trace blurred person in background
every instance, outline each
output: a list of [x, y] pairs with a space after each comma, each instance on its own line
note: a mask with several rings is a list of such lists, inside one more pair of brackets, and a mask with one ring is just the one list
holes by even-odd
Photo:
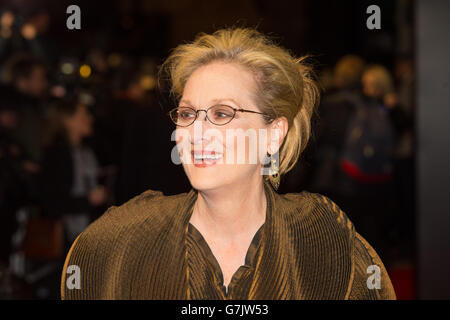
[[360, 80], [366, 62], [359, 56], [354, 54], [347, 54], [339, 59], [333, 68], [325, 68], [320, 75], [320, 84], [324, 93], [319, 108], [313, 116], [311, 121], [313, 142], [306, 149], [302, 157], [303, 161], [298, 162], [291, 172], [286, 175], [284, 186], [294, 190], [300, 190], [307, 187], [318, 192], [332, 196], [333, 192], [336, 187], [334, 182], [338, 164], [337, 159], [340, 145], [344, 135], [348, 120], [352, 112], [354, 103], [360, 97]]
[[362, 79], [362, 88], [363, 94], [367, 101], [371, 100], [377, 102], [380, 107], [384, 107], [391, 120], [391, 121], [396, 133], [396, 137], [400, 136], [404, 131], [408, 129], [411, 124], [410, 120], [405, 111], [398, 98], [398, 94], [395, 92], [394, 81], [391, 72], [383, 66], [379, 65], [372, 65], [367, 68], [363, 74]]
[[16, 223], [15, 214], [24, 201], [24, 196], [26, 193], [23, 178], [26, 173], [22, 148], [13, 140], [12, 132], [17, 126], [17, 113], [13, 105], [14, 99], [11, 99], [11, 93], [0, 87], [0, 262], [8, 266], [10, 254], [12, 253], [12, 236], [17, 227]]
[[16, 54], [7, 61], [4, 77], [6, 84], [2, 89], [9, 94], [11, 102], [11, 107], [15, 110], [17, 117], [17, 124], [11, 132], [11, 138], [20, 146], [23, 157], [22, 165], [26, 171], [26, 191], [29, 204], [36, 202], [38, 197], [38, 177], [42, 152], [43, 109], [46, 101], [48, 84], [46, 68], [43, 62], [36, 57], [25, 54]]
[[45, 94], [47, 84], [44, 65], [39, 60], [29, 56], [17, 55], [7, 63], [6, 84], [0, 85], [0, 217], [1, 223], [0, 237], [1, 247], [0, 259], [7, 263], [12, 250], [12, 243], [11, 239], [17, 228], [16, 213], [22, 207], [35, 204], [38, 199], [38, 179], [41, 142], [40, 138], [42, 125], [41, 110], [41, 99]]
[[43, 114], [43, 107], [46, 97], [48, 85], [46, 70], [45, 65], [38, 59], [32, 56], [17, 54], [8, 61], [7, 82], [14, 93], [14, 105], [17, 109], [18, 117], [18, 125], [13, 134], [17, 140], [23, 147], [33, 163], [30, 166], [30, 170], [38, 171], [38, 165], [41, 159]]
[[348, 122], [353, 111], [360, 98], [361, 92], [361, 76], [365, 66], [364, 60], [356, 55], [350, 54], [344, 56], [338, 60], [333, 70], [332, 79], [332, 83], [327, 85], [328, 89], [322, 98], [321, 103], [318, 109], [318, 123], [315, 129], [317, 140], [317, 149], [310, 152], [314, 152], [312, 163], [313, 170], [310, 170], [310, 179], [309, 183], [312, 190], [333, 196], [339, 188], [335, 183], [337, 172], [338, 174], [338, 158], [343, 143]]
[[372, 65], [365, 68], [362, 59], [343, 57], [347, 62], [354, 59], [354, 63], [348, 63], [347, 67], [358, 66], [358, 72], [346, 72], [341, 60], [336, 67], [336, 91], [324, 98], [320, 109], [321, 121], [315, 167], [312, 183], [312, 189], [326, 194], [336, 199], [352, 219], [361, 232], [373, 245], [382, 257], [387, 257], [398, 221], [395, 215], [397, 211], [394, 182], [395, 161], [394, 157], [397, 138], [405, 127], [405, 116], [397, 106], [392, 76], [386, 68], [380, 65]]
[[354, 91], [360, 89], [360, 80], [365, 66], [365, 62], [359, 55], [349, 54], [342, 57], [337, 63], [334, 69], [334, 86], [336, 91]]
[[90, 222], [93, 209], [104, 204], [106, 200], [106, 192], [104, 187], [98, 183], [99, 175], [99, 168], [97, 159], [91, 148], [84, 143], [84, 139], [92, 135], [92, 125], [93, 119], [87, 107], [77, 101], [68, 99], [58, 102], [49, 109], [45, 137], [44, 141], [46, 146], [43, 159], [41, 180], [43, 211], [45, 215], [54, 218], [62, 218], [64, 222], [67, 244], [73, 242], [77, 235], [84, 230]]
[[395, 210], [387, 219], [391, 220], [390, 227], [391, 236], [394, 246], [396, 258], [401, 259], [411, 256], [413, 248], [412, 244], [414, 223], [413, 208], [413, 196], [414, 190], [413, 173], [413, 143], [412, 138], [413, 122], [412, 118], [411, 99], [408, 99], [408, 89], [411, 89], [412, 81], [412, 71], [407, 60], [400, 59], [396, 68], [396, 74], [399, 79], [399, 93], [395, 92], [394, 85], [394, 80], [391, 74], [385, 67], [378, 65], [372, 66], [366, 70], [362, 79], [364, 95], [370, 99], [377, 101], [379, 105], [384, 105], [391, 121], [395, 134], [392, 158], [393, 176], [392, 183], [389, 187], [395, 190], [389, 198], [394, 205]]

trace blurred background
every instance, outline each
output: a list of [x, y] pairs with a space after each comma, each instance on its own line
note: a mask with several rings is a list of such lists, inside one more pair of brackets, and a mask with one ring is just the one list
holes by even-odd
[[[425, 61], [434, 61], [435, 47], [441, 50], [442, 67], [449, 67], [444, 55], [450, 53], [445, 42], [445, 28], [434, 31], [438, 22], [448, 21], [449, 1], [390, 0], [382, 1], [349, 0], [343, 1], [307, 0], [287, 1], [255, 0], [202, 1], [184, 0], [145, 0], [88, 1], [10, 0], [0, 3], [0, 299], [58, 299], [62, 265], [70, 245], [79, 233], [111, 205], [119, 205], [148, 189], [162, 190], [166, 195], [189, 191], [190, 186], [181, 166], [172, 164], [170, 153], [174, 145], [169, 136], [174, 128], [166, 114], [174, 106], [164, 87], [157, 89], [157, 71], [170, 49], [194, 38], [196, 34], [231, 26], [253, 27], [273, 37], [297, 56], [309, 54], [322, 87], [321, 103], [313, 119], [313, 135], [308, 147], [293, 170], [282, 179], [280, 192], [318, 191], [334, 200], [354, 223], [356, 230], [372, 244], [387, 268], [399, 299], [434, 298], [449, 298], [450, 276], [439, 276], [439, 270], [449, 270], [449, 249], [442, 228], [439, 233], [435, 227], [448, 228], [447, 200], [438, 202], [436, 194], [443, 191], [418, 185], [418, 176], [444, 187], [424, 171], [420, 171], [418, 141], [422, 141], [419, 129], [432, 128], [440, 118], [438, 110], [449, 100], [440, 100], [428, 89], [427, 111], [421, 114], [426, 121], [420, 126], [420, 81], [429, 84], [440, 80], [441, 68], [436, 66], [427, 78], [419, 78], [418, 69], [428, 70]], [[81, 30], [68, 30], [66, 7], [75, 3], [81, 8]], [[377, 4], [381, 10], [381, 30], [369, 30], [366, 25], [368, 5]], [[431, 137], [423, 141], [430, 146], [423, 160], [434, 159], [432, 151], [442, 157], [447, 138], [441, 138], [438, 146]], [[448, 168], [440, 172], [429, 160], [424, 167], [433, 170], [437, 178], [448, 177]], [[435, 40], [423, 46], [420, 39]], [[445, 84], [438, 89], [448, 91], [448, 79]], [[421, 197], [423, 188], [431, 193]]]

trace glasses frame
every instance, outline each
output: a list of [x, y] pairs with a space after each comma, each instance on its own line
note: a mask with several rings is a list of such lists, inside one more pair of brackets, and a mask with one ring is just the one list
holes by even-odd
[[[172, 109], [167, 113], [170, 118], [175, 125], [178, 126], [183, 127], [187, 127], [193, 124], [197, 119], [200, 111], [204, 111], [205, 113], [205, 118], [211, 123], [217, 126], [221, 126], [225, 125], [229, 123], [234, 119], [237, 112], [249, 113], [260, 114], [270, 118], [268, 119], [273, 121], [273, 118], [271, 116], [266, 113], [249, 110], [241, 108], [235, 108], [231, 106], [224, 104], [218, 104], [210, 106], [206, 109], [197, 109], [197, 110], [191, 107], [176, 107]], [[212, 121], [208, 118], [208, 111], [212, 108], [218, 106], [225, 106], [230, 108], [233, 110], [233, 114], [229, 121], [226, 121], [228, 122], [222, 124], [218, 124]], [[187, 125], [180, 125], [176, 123], [175, 122], [172, 117], [172, 113], [176, 110], [181, 109], [179, 108], [183, 108], [190, 109], [195, 112], [196, 116], [195, 117], [191, 123]]]

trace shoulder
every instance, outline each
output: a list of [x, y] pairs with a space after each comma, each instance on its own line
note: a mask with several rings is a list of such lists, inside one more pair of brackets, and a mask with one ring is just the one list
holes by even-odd
[[281, 230], [276, 232], [289, 235], [283, 239], [288, 239], [285, 246], [290, 248], [295, 264], [293, 268], [302, 275], [302, 285], [305, 289], [306, 299], [345, 299], [351, 288], [353, 261], [353, 248], [355, 231], [353, 225], [344, 212], [332, 201], [327, 197], [317, 193], [304, 192], [281, 195], [275, 198], [275, 210], [274, 219]]
[[298, 221], [303, 224], [307, 222], [309, 225], [314, 224], [319, 224], [328, 229], [330, 228], [345, 231], [351, 234], [354, 230], [353, 224], [345, 213], [341, 209], [338, 205], [329, 198], [321, 194], [304, 191], [298, 193], [291, 193], [280, 195], [278, 195], [277, 203], [281, 209], [285, 214], [285, 218], [291, 221]]
[[[323, 195], [304, 191], [305, 192], [282, 195], [278, 202], [282, 203], [282, 207], [287, 207], [295, 208], [295, 210], [286, 210], [285, 219], [296, 225], [296, 231], [300, 231], [303, 237], [314, 243], [315, 250], [322, 252], [321, 247], [326, 248], [326, 256], [333, 257], [332, 261], [348, 261], [347, 267], [341, 269], [349, 269], [348, 284], [345, 297], [349, 299], [395, 299], [395, 293], [387, 272], [381, 259], [371, 245], [356, 231], [355, 227], [349, 218], [334, 201]], [[368, 284], [369, 280], [374, 285]], [[337, 250], [329, 250], [333, 247]]]
[[186, 198], [187, 193], [168, 196], [164, 195], [163, 192], [150, 189], [134, 197], [120, 206], [112, 206], [101, 216], [88, 227], [84, 233], [89, 234], [106, 233], [109, 231], [115, 236], [119, 235], [123, 232], [129, 232], [137, 229], [142, 226], [145, 221], [145, 226], [150, 225], [156, 227], [172, 219]]
[[352, 300], [360, 299], [369, 300], [396, 300], [396, 295], [387, 271], [380, 257], [373, 248], [360, 234], [356, 233], [355, 237], [353, 254], [354, 266], [353, 276], [351, 289], [348, 298]]
[[[148, 190], [119, 206], [112, 206], [100, 217], [89, 226], [85, 231], [81, 233], [73, 244], [66, 258], [66, 262], [62, 274], [62, 293], [67, 298], [106, 298], [116, 296], [115, 290], [120, 287], [117, 283], [118, 278], [112, 281], [110, 277], [116, 277], [115, 272], [137, 266], [144, 255], [151, 255], [153, 251], [158, 251], [162, 247], [161, 240], [167, 238], [166, 233], [177, 219], [177, 214], [183, 205], [188, 193], [169, 196], [164, 195], [161, 191]], [[82, 275], [82, 282], [99, 284], [98, 288], [94, 287], [81, 291], [65, 289], [67, 267], [73, 265], [79, 266], [86, 271]]]

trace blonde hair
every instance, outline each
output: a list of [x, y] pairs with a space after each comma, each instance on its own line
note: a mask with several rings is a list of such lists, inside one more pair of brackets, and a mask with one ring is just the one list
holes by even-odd
[[[219, 30], [211, 34], [199, 33], [193, 42], [177, 46], [162, 65], [159, 74], [160, 81], [165, 75], [171, 84], [170, 93], [178, 100], [182, 95], [185, 84], [192, 73], [200, 67], [215, 61], [234, 63], [244, 67], [253, 73], [256, 85], [256, 91], [253, 95], [259, 109], [274, 119], [283, 116], [287, 117], [289, 128], [287, 134], [279, 150], [279, 173], [283, 174], [292, 169], [308, 142], [310, 135], [310, 120], [319, 99], [319, 89], [313, 77], [312, 68], [304, 62], [306, 57], [296, 58], [287, 50], [278, 45], [271, 39], [254, 29], [233, 27]], [[270, 119], [265, 119], [266, 123], [270, 123]]]
[[373, 77], [375, 86], [381, 97], [394, 91], [394, 87], [393, 80], [392, 76], [388, 69], [381, 65], [375, 64], [373, 65], [369, 65], [364, 71], [363, 75], [370, 75]]
[[334, 79], [336, 87], [341, 88], [350, 87], [359, 84], [361, 77], [365, 64], [364, 60], [360, 57], [356, 55], [346, 55], [339, 59], [334, 69]]

